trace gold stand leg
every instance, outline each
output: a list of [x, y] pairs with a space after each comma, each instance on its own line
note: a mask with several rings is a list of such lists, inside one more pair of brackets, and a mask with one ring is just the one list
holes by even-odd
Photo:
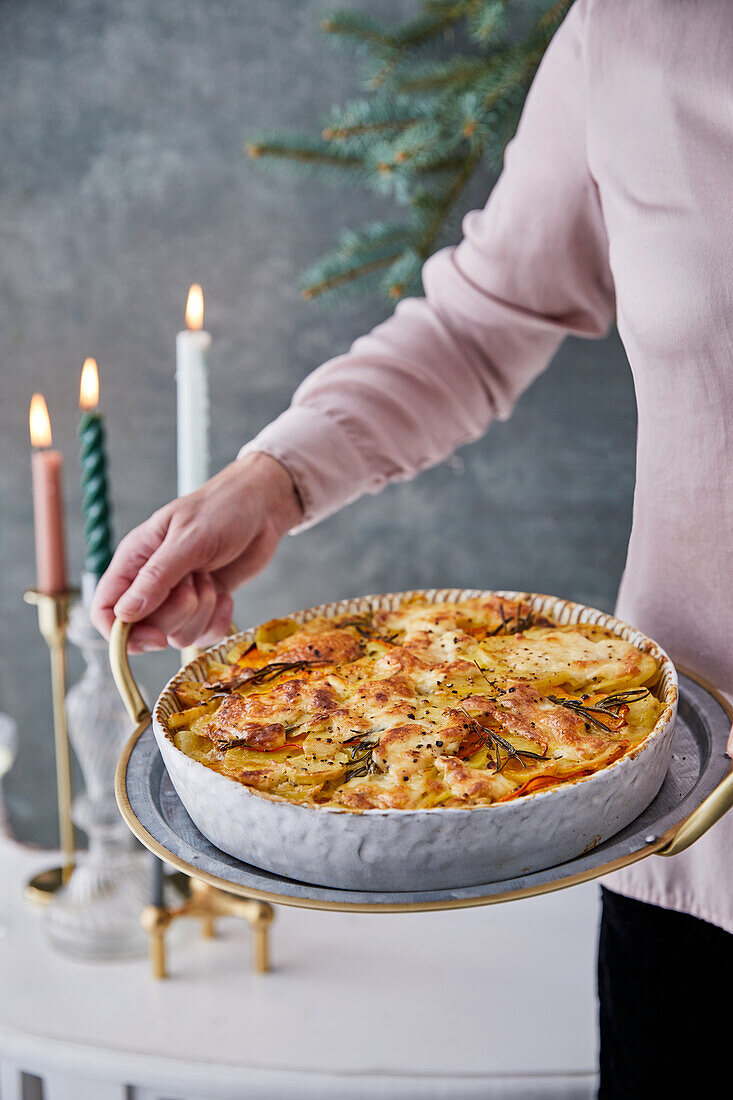
[[203, 917], [200, 922], [202, 938], [211, 939], [215, 938], [216, 933], [215, 923], [213, 917]]
[[269, 942], [268, 925], [272, 917], [270, 917], [267, 922], [261, 926], [253, 926], [253, 965], [256, 973], [265, 973], [269, 971]]
[[39, 629], [48, 646], [50, 656], [56, 774], [60, 845], [64, 861], [59, 873], [55, 868], [37, 875], [27, 884], [26, 895], [31, 901], [44, 902], [51, 900], [54, 892], [68, 881], [74, 869], [74, 837], [71, 813], [72, 795], [70, 756], [65, 707], [66, 681], [66, 635], [69, 607], [77, 593], [73, 591], [50, 595], [29, 588], [24, 594], [25, 602], [37, 606]]
[[149, 934], [150, 956], [152, 975], [155, 979], [161, 980], [167, 978], [165, 933], [172, 919], [169, 909], [151, 905], [145, 908], [141, 916], [141, 923], [143, 927]]
[[211, 938], [215, 935], [215, 921], [216, 917], [235, 916], [246, 920], [252, 931], [253, 957], [253, 968], [256, 973], [266, 973], [269, 969], [269, 927], [275, 916], [272, 906], [265, 902], [232, 895], [194, 879], [189, 879], [187, 885], [189, 893], [181, 905], [169, 909], [149, 905], [143, 912], [141, 921], [150, 937], [150, 953], [153, 976], [157, 979], [167, 978], [165, 933], [172, 922], [180, 918], [191, 917], [198, 919], [201, 923], [202, 937]]

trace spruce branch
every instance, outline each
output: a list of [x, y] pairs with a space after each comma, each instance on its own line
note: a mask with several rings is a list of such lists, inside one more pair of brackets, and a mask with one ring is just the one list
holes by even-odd
[[453, 28], [462, 20], [476, 11], [481, 4], [481, 0], [435, 0], [425, 4], [421, 15], [397, 25], [392, 34], [392, 45], [394, 49], [406, 52], [412, 52], [419, 49], [440, 35]]
[[377, 276], [401, 257], [413, 245], [414, 231], [408, 226], [376, 222], [367, 225], [356, 231], [347, 230], [342, 233], [334, 247], [303, 273], [300, 280], [301, 294], [307, 300], [322, 298], [335, 292], [348, 290], [355, 281], [363, 282], [370, 276]]
[[482, 0], [435, 0], [424, 4], [423, 14], [397, 25], [385, 43], [384, 57], [371, 73], [369, 83], [372, 88], [377, 89], [384, 85], [393, 75], [397, 67], [413, 54], [452, 29], [480, 6]]
[[424, 259], [417, 249], [407, 249], [390, 265], [381, 282], [380, 288], [384, 296], [391, 300], [395, 301], [407, 296], [420, 294], [422, 289], [421, 274]]
[[418, 250], [424, 262], [432, 253], [436, 246], [444, 223], [464, 190], [477, 167], [482, 155], [482, 150], [478, 149], [468, 156], [456, 171], [441, 197], [437, 201], [424, 226]]
[[421, 119], [426, 113], [426, 109], [417, 104], [414, 98], [397, 96], [349, 101], [342, 107], [334, 107], [325, 121], [321, 136], [324, 141], [337, 143], [340, 149], [352, 148], [361, 149], [364, 145], [364, 139], [398, 133]]
[[484, 76], [489, 63], [484, 56], [458, 55], [451, 59], [425, 62], [413, 65], [408, 73], [400, 75], [395, 81], [396, 90], [405, 95], [415, 94], [434, 95], [445, 91], [450, 92], [470, 85], [476, 80]]
[[375, 290], [390, 300], [419, 291], [421, 264], [451, 234], [463, 209], [462, 198], [469, 181], [482, 164], [493, 174], [500, 170], [506, 144], [514, 134], [529, 85], [551, 38], [573, 0], [421, 0], [415, 17], [388, 26], [361, 12], [339, 10], [325, 17], [321, 28], [341, 46], [351, 46], [361, 55], [369, 94], [332, 109], [323, 122], [320, 139], [269, 133], [247, 143], [249, 156], [275, 168], [292, 170], [326, 180], [355, 182], [402, 205], [405, 224], [375, 223], [342, 234], [334, 246], [305, 272], [300, 282], [304, 298], [330, 300]]
[[336, 148], [322, 140], [299, 135], [291, 137], [286, 135], [263, 135], [245, 143], [245, 151], [251, 159], [262, 160], [266, 167], [287, 172], [296, 171], [321, 178], [344, 174], [353, 179], [355, 172], [364, 175], [363, 159], [356, 154]]
[[359, 47], [383, 47], [389, 44], [389, 37], [373, 18], [364, 13], [347, 10], [336, 10], [323, 17], [320, 23], [321, 32], [331, 35], [337, 35], [343, 40]]
[[340, 262], [327, 263], [329, 255], [324, 256], [319, 266], [305, 272], [301, 281], [301, 296], [307, 300], [323, 297], [327, 294], [344, 289], [350, 284], [354, 284], [357, 280], [364, 281], [368, 276], [380, 271], [398, 259], [402, 253], [396, 251], [390, 255], [369, 261], [364, 261], [347, 264]]
[[479, 9], [470, 15], [468, 23], [469, 35], [478, 42], [484, 44], [498, 37], [505, 31], [506, 21], [507, 0], [490, 0], [480, 5]]
[[556, 0], [540, 18], [538, 24], [546, 44], [549, 44], [550, 39], [557, 29], [567, 13], [574, 0]]

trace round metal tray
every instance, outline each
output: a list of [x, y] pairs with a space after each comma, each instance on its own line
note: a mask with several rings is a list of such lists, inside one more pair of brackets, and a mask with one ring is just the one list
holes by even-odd
[[[193, 877], [233, 893], [281, 904], [322, 909], [369, 912], [389, 912], [450, 909], [502, 902], [561, 889], [599, 876], [653, 854], [671, 855], [692, 843], [729, 805], [731, 780], [725, 747], [732, 720], [724, 702], [691, 677], [680, 672], [680, 698], [671, 765], [659, 794], [643, 814], [612, 838], [573, 860], [523, 877], [452, 890], [399, 893], [368, 893], [315, 886], [288, 879], [243, 863], [215, 848], [198, 830], [186, 812], [167, 775], [150, 727], [149, 716], [144, 716], [121, 757], [117, 777], [117, 797], [121, 812], [132, 832], [161, 859]], [[707, 799], [711, 811], [703, 815], [701, 804]]]

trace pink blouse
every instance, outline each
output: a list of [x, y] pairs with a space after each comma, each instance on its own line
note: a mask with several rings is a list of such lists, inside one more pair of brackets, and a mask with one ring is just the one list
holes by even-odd
[[[436, 253], [423, 268], [425, 297], [401, 303], [391, 318], [305, 379], [288, 409], [242, 450], [267, 452], [290, 471], [305, 505], [304, 527], [393, 480], [410, 478], [510, 414], [515, 401], [546, 366], [566, 334], [602, 336], [615, 317], [635, 378], [639, 423], [634, 523], [616, 612], [659, 641], [677, 662], [733, 695], [733, 228], [731, 213], [733, 174], [733, 9], [729, 1], [577, 0], [545, 55], [528, 97], [517, 135], [507, 149], [504, 171], [485, 208], [466, 215], [462, 243]], [[608, 878], [609, 887], [647, 901], [688, 912], [733, 931], [733, 815], [729, 815], [687, 852], [671, 859], [649, 858]]]

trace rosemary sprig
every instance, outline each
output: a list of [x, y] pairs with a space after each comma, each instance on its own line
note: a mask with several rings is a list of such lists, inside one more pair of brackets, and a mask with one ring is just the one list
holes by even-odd
[[381, 635], [369, 617], [361, 617], [344, 620], [339, 623], [339, 628], [350, 627], [354, 629], [364, 638], [370, 640], [381, 641], [390, 644], [394, 644], [398, 637], [397, 633], [386, 635]]
[[309, 667], [322, 665], [328, 662], [316, 660], [299, 660], [290, 662], [286, 661], [272, 662], [258, 669], [244, 669], [240, 675], [227, 680], [222, 679], [207, 681], [201, 686], [205, 688], [213, 689], [222, 695], [227, 695], [241, 686], [261, 684], [273, 680], [286, 671], [297, 671]]
[[603, 699], [597, 709], [613, 708], [617, 711], [622, 706], [632, 702], [638, 701], [651, 694], [649, 688], [641, 687], [611, 694]]
[[581, 717], [590, 724], [606, 733], [614, 733], [619, 728], [608, 725], [597, 717], [599, 714], [613, 719], [618, 723], [622, 707], [646, 697], [650, 693], [648, 688], [638, 688], [611, 694], [596, 704], [588, 705], [576, 699], [563, 699], [549, 694], [548, 699], [557, 705], [562, 706]]
[[[584, 706], [580, 701], [572, 699], [564, 699], [549, 694], [547, 698], [555, 704], [563, 707], [580, 717], [586, 722], [598, 729], [606, 733], [614, 733], [613, 728], [600, 720], [593, 712], [598, 708]], [[619, 715], [611, 712], [599, 711], [604, 714], [608, 714], [618, 721]]]
[[[487, 749], [490, 757], [491, 752], [495, 752], [494, 769], [494, 774], [501, 772], [510, 759], [516, 759], [524, 768], [528, 767], [522, 757], [526, 757], [536, 760], [547, 760], [547, 754], [538, 754], [531, 751], [518, 749], [495, 731], [483, 726], [462, 707], [458, 707], [473, 726]], [[502, 763], [501, 750], [505, 751], [507, 755]]]
[[504, 611], [504, 605], [500, 604], [499, 612], [502, 620], [501, 624], [492, 631], [488, 632], [487, 637], [493, 637], [502, 634], [507, 635], [521, 633], [528, 628], [533, 625], [533, 618], [531, 610], [528, 609], [524, 617], [521, 613], [520, 609], [517, 610], [515, 622], [512, 617], [507, 618]]
[[[358, 737], [358, 743], [349, 747], [350, 757], [350, 763], [344, 775], [343, 781], [346, 782], [353, 778], [371, 775], [378, 769], [373, 757], [374, 749], [378, 746], [379, 736], [378, 731], [370, 731]], [[352, 732], [358, 735], [358, 730]]]
[[[493, 690], [495, 690], [495, 685], [488, 678], [486, 674], [486, 669], [481, 668], [477, 660], [473, 659], [473, 663], [489, 687]], [[497, 701], [494, 697], [489, 701], [496, 703]]]
[[235, 748], [247, 747], [247, 738], [235, 738], [231, 739], [221, 738], [212, 738], [213, 743], [218, 750], [223, 753]]

